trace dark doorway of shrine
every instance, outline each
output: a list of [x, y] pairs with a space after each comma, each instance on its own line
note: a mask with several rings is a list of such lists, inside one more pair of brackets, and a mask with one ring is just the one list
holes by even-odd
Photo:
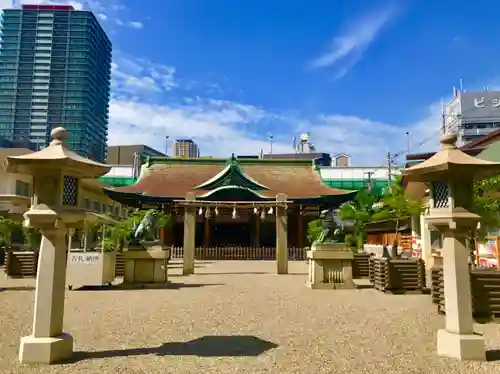
[[213, 229], [210, 245], [215, 246], [252, 246], [252, 228], [250, 224], [246, 223], [236, 222], [238, 223], [217, 223]]
[[[196, 226], [195, 243], [196, 247], [211, 246], [234, 246], [267, 247], [275, 247], [276, 243], [276, 223], [272, 220], [260, 220], [258, 231], [254, 222], [234, 221], [236, 222], [216, 222], [210, 226], [210, 233], [208, 241], [204, 243], [206, 239], [204, 222], [197, 222]], [[176, 222], [173, 227], [168, 236], [168, 244], [178, 247], [183, 247], [184, 222]], [[288, 242], [290, 246], [303, 246], [304, 239], [300, 240], [296, 239], [297, 233], [301, 231], [294, 220], [290, 219], [288, 223]]]
[[[276, 224], [273, 222], [262, 222], [260, 230], [256, 231], [254, 222], [240, 222], [216, 222], [211, 228], [210, 238], [208, 243], [203, 243], [204, 237], [204, 227], [203, 223], [198, 223], [196, 229], [196, 239], [195, 237], [196, 246], [247, 246], [258, 247], [262, 246], [267, 247], [274, 247], [276, 240]], [[260, 236], [257, 241], [256, 235]]]

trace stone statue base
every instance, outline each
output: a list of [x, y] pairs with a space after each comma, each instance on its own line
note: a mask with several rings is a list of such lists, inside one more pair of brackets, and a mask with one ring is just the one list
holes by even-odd
[[344, 243], [326, 243], [316, 244], [315, 242], [307, 253], [309, 265], [309, 277], [306, 285], [312, 289], [355, 289], [356, 287], [352, 275], [352, 262], [355, 255], [348, 249]]
[[160, 245], [160, 249], [150, 248], [148, 250], [136, 251], [131, 250], [123, 252], [123, 257], [125, 264], [123, 282], [125, 284], [168, 284], [168, 264], [170, 257], [170, 249], [162, 250]]

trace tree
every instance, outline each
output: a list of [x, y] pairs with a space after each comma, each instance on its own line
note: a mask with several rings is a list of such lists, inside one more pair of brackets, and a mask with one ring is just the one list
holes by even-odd
[[34, 228], [28, 228], [23, 226], [23, 220], [19, 219], [15, 219], [7, 217], [0, 217], [0, 245], [12, 245], [13, 242], [20, 244], [24, 243], [29, 248], [36, 251], [39, 247], [41, 240], [41, 234], [39, 230]]
[[40, 247], [40, 245], [42, 237], [41, 231], [35, 228], [28, 228], [23, 226], [23, 233], [25, 242], [27, 245], [31, 250], [38, 250]]
[[500, 193], [499, 195], [500, 187], [500, 175], [477, 181], [474, 184], [474, 198], [471, 211], [481, 216], [481, 228], [478, 233], [481, 236], [486, 236], [487, 228], [500, 227]]
[[353, 234], [357, 239], [357, 247], [361, 248], [364, 242], [365, 226], [371, 219], [373, 212], [373, 206], [376, 200], [376, 198], [372, 195], [370, 191], [364, 190], [360, 190], [353, 201], [343, 204], [339, 210], [339, 216], [342, 221], [352, 221], [354, 224], [354, 230]]
[[379, 221], [389, 219], [399, 219], [419, 215], [423, 210], [423, 205], [418, 201], [409, 198], [405, 196], [401, 176], [393, 182], [385, 192], [380, 200], [381, 208], [372, 214], [372, 221]]
[[20, 226], [16, 222], [16, 221], [10, 218], [4, 217], [0, 217], [0, 244], [5, 245], [11, 245], [12, 243], [12, 235], [15, 230]]

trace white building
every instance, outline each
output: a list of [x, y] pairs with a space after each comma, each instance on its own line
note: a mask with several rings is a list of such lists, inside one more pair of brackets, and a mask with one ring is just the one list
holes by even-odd
[[461, 146], [474, 141], [500, 128], [500, 91], [483, 91], [467, 92], [455, 90], [453, 99], [446, 105], [445, 112], [445, 124], [448, 129], [454, 129], [458, 131], [458, 145]]

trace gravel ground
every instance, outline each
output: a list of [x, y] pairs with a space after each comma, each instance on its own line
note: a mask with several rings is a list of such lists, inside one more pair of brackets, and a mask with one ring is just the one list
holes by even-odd
[[[19, 338], [30, 333], [32, 316], [33, 291], [21, 289], [33, 287], [35, 280], [7, 280], [0, 274], [0, 287], [8, 287], [0, 293], [0, 304], [3, 308], [0, 321], [0, 373], [218, 373], [273, 373], [294, 374], [353, 373], [360, 374], [463, 373], [488, 374], [500, 372], [500, 362], [460, 362], [435, 356], [435, 332], [444, 325], [444, 318], [437, 314], [429, 295], [386, 295], [370, 289], [329, 291], [310, 290], [305, 287], [306, 264], [302, 262], [289, 263], [290, 275], [276, 276], [274, 262], [237, 262], [201, 262], [197, 264], [197, 275], [187, 277], [173, 276], [172, 281], [179, 285], [172, 289], [116, 290], [78, 290], [67, 292], [65, 327], [75, 338], [76, 359], [70, 364], [46, 366], [22, 366], [17, 361]], [[500, 349], [500, 324], [477, 325], [477, 330], [484, 333], [488, 349]], [[173, 264], [173, 274], [180, 274], [180, 264]]]

